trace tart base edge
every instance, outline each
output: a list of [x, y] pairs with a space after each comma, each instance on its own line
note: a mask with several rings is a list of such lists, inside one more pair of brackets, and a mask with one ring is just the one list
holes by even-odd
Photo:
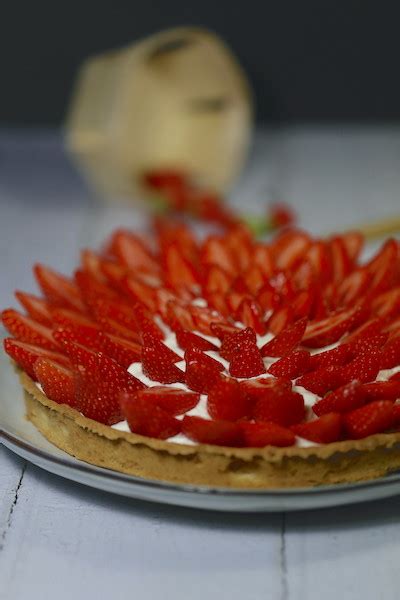
[[166, 482], [246, 489], [266, 489], [312, 487], [323, 485], [357, 482], [378, 478], [400, 468], [400, 433], [379, 434], [362, 439], [306, 448], [230, 448], [202, 445], [181, 445], [118, 431], [83, 416], [77, 411], [65, 405], [57, 404], [46, 397], [26, 374], [17, 368], [25, 396], [26, 416], [47, 440], [62, 450], [84, 462], [123, 473]]

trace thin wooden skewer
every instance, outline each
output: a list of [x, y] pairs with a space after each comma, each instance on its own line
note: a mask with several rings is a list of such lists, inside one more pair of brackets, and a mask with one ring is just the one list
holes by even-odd
[[363, 224], [351, 228], [353, 230], [361, 231], [367, 240], [371, 241], [388, 235], [395, 234], [400, 232], [400, 216], [394, 216], [387, 218], [377, 221]]

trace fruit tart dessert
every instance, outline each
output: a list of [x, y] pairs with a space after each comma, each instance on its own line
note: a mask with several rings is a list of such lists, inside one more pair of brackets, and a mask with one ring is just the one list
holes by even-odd
[[125, 473], [163, 481], [243, 488], [286, 488], [357, 481], [379, 477], [400, 467], [400, 247], [395, 239], [387, 240], [371, 260], [360, 261], [364, 239], [356, 231], [318, 240], [297, 229], [284, 230], [268, 243], [255, 240], [244, 225], [233, 223], [224, 232], [199, 239], [182, 223], [158, 219], [146, 241], [134, 232], [118, 229], [102, 251], [83, 250], [79, 268], [68, 278], [45, 265], [34, 265], [34, 273], [41, 291], [40, 297], [19, 291], [15, 294], [24, 311], [4, 310], [1, 318], [10, 335], [4, 343], [25, 391], [27, 417], [50, 442], [83, 461]]

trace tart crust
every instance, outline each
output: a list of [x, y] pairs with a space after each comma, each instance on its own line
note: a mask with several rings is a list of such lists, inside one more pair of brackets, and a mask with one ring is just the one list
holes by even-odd
[[278, 448], [273, 447], [257, 448], [232, 448], [201, 444], [195, 445], [179, 444], [116, 430], [83, 416], [76, 410], [66, 405], [58, 404], [46, 397], [26, 373], [16, 368], [25, 392], [26, 415], [47, 440], [74, 457], [91, 464], [144, 478], [169, 482], [234, 488], [261, 489], [309, 487], [321, 485], [362, 481], [377, 478], [400, 468], [400, 432], [374, 435], [364, 439], [338, 442], [321, 446]]

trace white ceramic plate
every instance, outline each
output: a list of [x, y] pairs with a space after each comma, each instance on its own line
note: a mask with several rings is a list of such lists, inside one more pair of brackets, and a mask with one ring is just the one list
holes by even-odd
[[350, 485], [324, 486], [320, 488], [265, 491], [237, 491], [224, 488], [169, 484], [127, 475], [94, 466], [75, 459], [49, 443], [24, 417], [24, 406], [22, 390], [4, 352], [0, 350], [0, 424], [1, 440], [4, 445], [25, 459], [50, 472], [85, 485], [128, 497], [170, 504], [211, 510], [248, 512], [301, 510], [341, 505], [387, 497], [400, 493], [400, 473], [371, 482]]

